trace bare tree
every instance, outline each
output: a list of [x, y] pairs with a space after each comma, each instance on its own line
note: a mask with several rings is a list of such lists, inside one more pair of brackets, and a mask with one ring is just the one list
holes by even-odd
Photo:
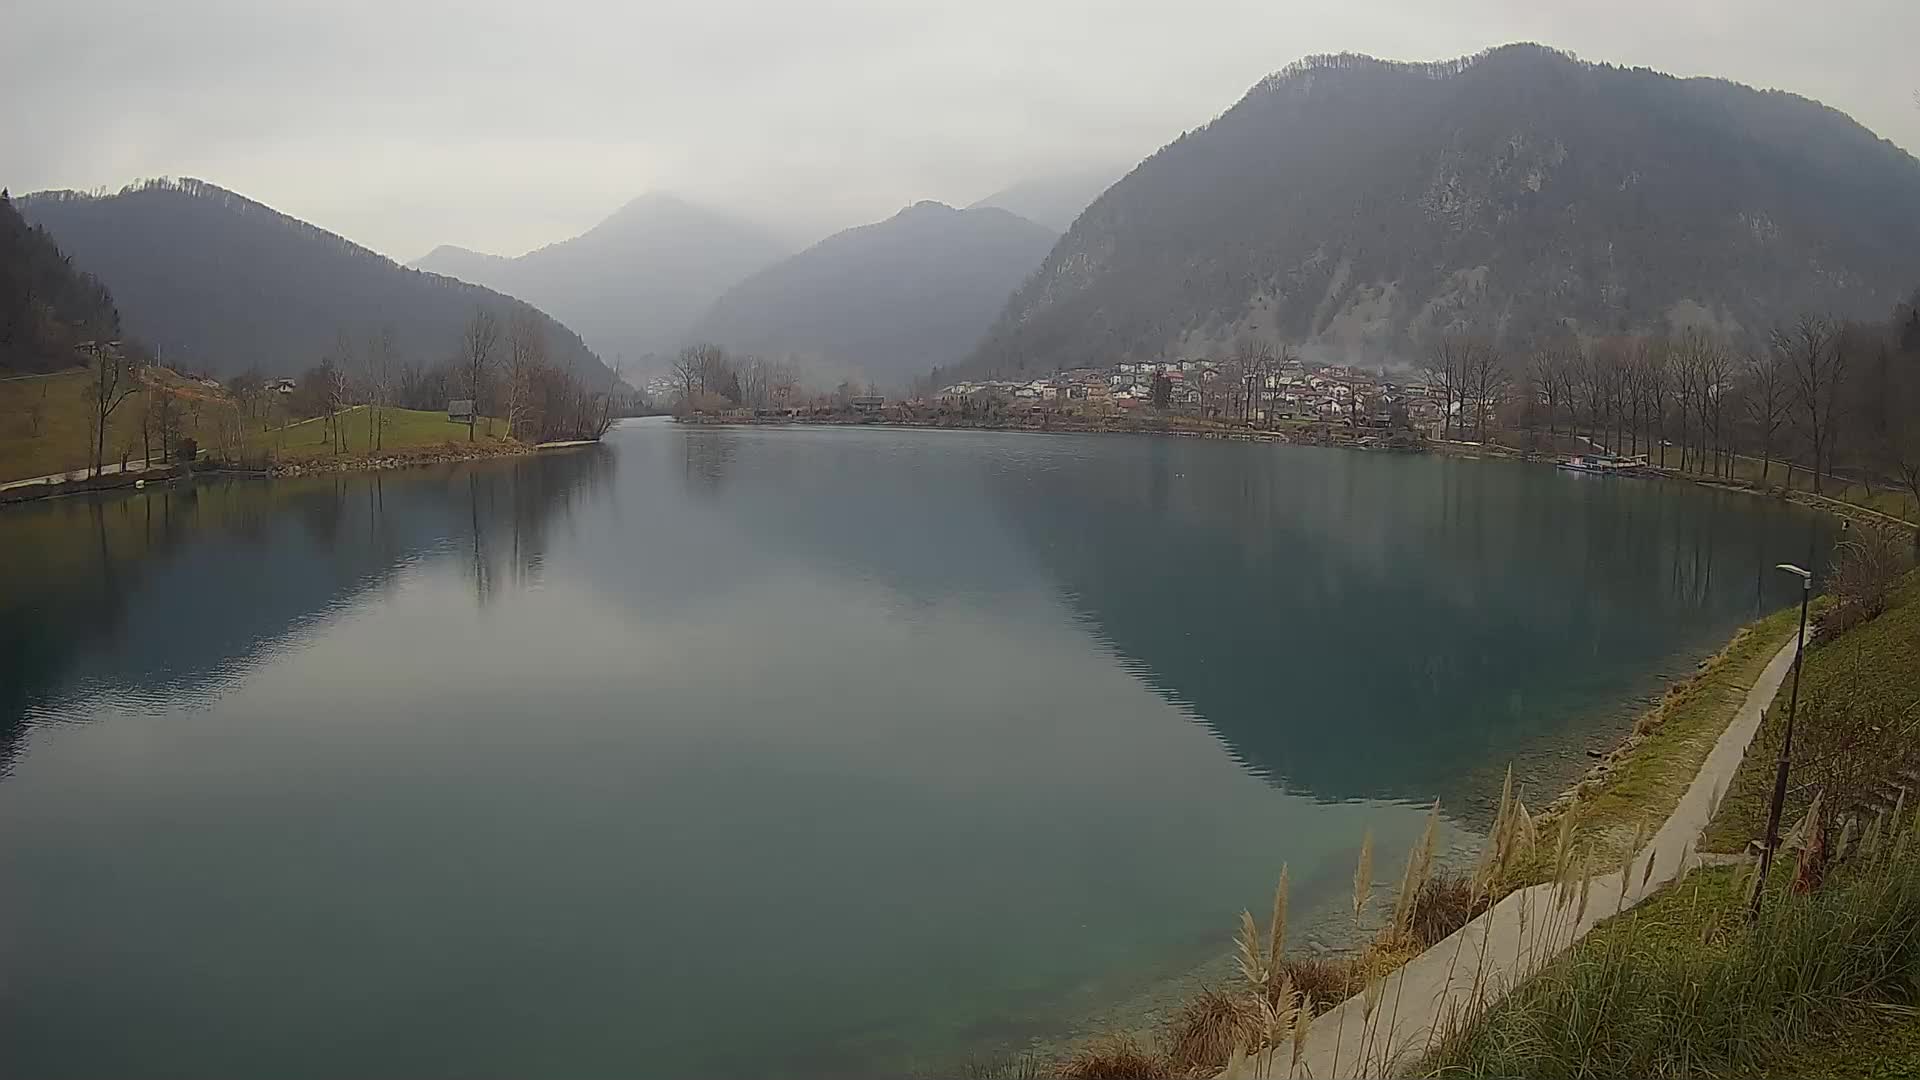
[[1723, 344], [1709, 339], [1701, 354], [1699, 366], [1702, 446], [1704, 456], [1710, 434], [1713, 454], [1710, 471], [1715, 475], [1731, 471], [1725, 436], [1725, 404], [1732, 387], [1732, 356]]
[[1562, 380], [1563, 367], [1558, 350], [1550, 346], [1536, 349], [1527, 360], [1526, 377], [1531, 386], [1534, 401], [1545, 408], [1547, 423], [1547, 433], [1549, 444], [1556, 437], [1557, 410], [1565, 398]]
[[157, 438], [161, 451], [161, 461], [171, 461], [172, 449], [180, 433], [180, 415], [174, 396], [165, 390], [156, 388], [148, 395], [142, 424], [146, 455], [151, 461], [151, 441]]
[[87, 358], [88, 374], [83, 389], [84, 398], [89, 406], [89, 422], [92, 439], [92, 475], [100, 476], [111, 417], [124, 401], [141, 388], [137, 359], [129, 355], [118, 341], [84, 343], [80, 348]]
[[1504, 396], [1511, 380], [1502, 353], [1488, 343], [1468, 340], [1465, 344], [1466, 390], [1471, 398], [1477, 441], [1486, 441], [1486, 423], [1489, 413]]
[[692, 412], [698, 397], [701, 366], [701, 346], [687, 346], [681, 350], [673, 362], [671, 372], [673, 378], [680, 386], [680, 406], [683, 411]]
[[1762, 462], [1761, 485], [1766, 484], [1774, 448], [1780, 428], [1786, 423], [1790, 400], [1789, 377], [1784, 368], [1784, 357], [1777, 349], [1749, 354], [1746, 359], [1747, 389], [1744, 400], [1746, 414], [1758, 439]]
[[502, 382], [502, 407], [506, 420], [508, 437], [515, 437], [528, 421], [533, 387], [539, 373], [547, 364], [547, 346], [543, 321], [530, 309], [516, 313], [510, 324], [506, 365]]
[[374, 451], [383, 450], [385, 413], [392, 399], [399, 363], [394, 326], [387, 324], [369, 338], [365, 356], [363, 382], [367, 396], [370, 415], [369, 430], [369, 450]]
[[480, 406], [481, 398], [494, 364], [494, 355], [499, 339], [499, 326], [495, 315], [484, 307], [477, 307], [462, 334], [460, 343], [459, 374], [462, 389], [469, 397], [471, 405], [468, 422], [470, 443], [474, 438], [474, 428]]
[[1820, 493], [1823, 469], [1830, 467], [1831, 447], [1834, 436], [1834, 419], [1846, 370], [1847, 358], [1833, 323], [1823, 316], [1803, 315], [1792, 328], [1776, 329], [1771, 338], [1790, 379], [1793, 419], [1808, 441], [1812, 451], [1813, 491]]
[[322, 399], [328, 414], [328, 422], [332, 436], [334, 454], [344, 454], [348, 448], [340, 413], [350, 408], [352, 393], [351, 376], [357, 365], [352, 339], [343, 327], [337, 331], [332, 365], [326, 369], [329, 376], [321, 390]]
[[1443, 412], [1442, 437], [1446, 438], [1455, 424], [1455, 415], [1464, 423], [1473, 346], [1469, 340], [1457, 335], [1443, 335], [1429, 347], [1424, 365], [1426, 371], [1441, 386]]

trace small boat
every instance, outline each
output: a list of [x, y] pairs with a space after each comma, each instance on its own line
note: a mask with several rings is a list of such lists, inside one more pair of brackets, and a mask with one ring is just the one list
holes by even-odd
[[1644, 457], [1625, 458], [1603, 453], [1589, 453], [1568, 458], [1557, 463], [1559, 468], [1577, 472], [1610, 475], [1623, 475], [1632, 474], [1645, 467], [1647, 463]]

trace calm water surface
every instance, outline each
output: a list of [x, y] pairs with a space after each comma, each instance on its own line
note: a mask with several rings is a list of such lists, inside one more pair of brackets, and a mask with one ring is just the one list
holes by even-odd
[[1340, 944], [1339, 906], [1363, 829], [1399, 849], [1439, 796], [1455, 850], [1471, 849], [1507, 760], [1545, 801], [1668, 678], [1718, 648], [1738, 623], [1796, 598], [1772, 563], [1826, 550], [1825, 525], [1798, 509], [1682, 485], [1567, 475], [1542, 466], [1165, 439], [843, 429], [685, 429], [649, 420], [622, 425], [602, 448], [513, 462], [52, 502], [0, 512], [0, 1075], [875, 1076], [939, 1070], [1113, 1022], [1222, 955], [1240, 907], [1261, 908], [1284, 861], [1315, 940]]

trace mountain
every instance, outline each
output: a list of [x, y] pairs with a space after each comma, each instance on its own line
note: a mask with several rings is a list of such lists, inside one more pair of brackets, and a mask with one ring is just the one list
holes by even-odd
[[[42, 227], [113, 290], [129, 333], [156, 347], [170, 365], [224, 376], [256, 366], [266, 375], [295, 376], [331, 351], [341, 330], [360, 342], [382, 326], [392, 326], [401, 359], [425, 366], [455, 354], [461, 330], [479, 305], [505, 316], [528, 306], [514, 298], [438, 275], [411, 270], [343, 238], [201, 180], [145, 181], [108, 196], [51, 191], [22, 197], [17, 203], [25, 218]], [[607, 371], [572, 331], [542, 314], [552, 358], [597, 378]]]
[[956, 209], [936, 202], [919, 202], [884, 221], [842, 231], [730, 288], [694, 327], [690, 336], [739, 351], [802, 358], [816, 377], [850, 375], [887, 386], [902, 385], [935, 365], [951, 363], [966, 355], [1017, 286], [1038, 267], [1057, 235], [1044, 227], [997, 208]]
[[113, 339], [120, 334], [120, 318], [108, 290], [97, 279], [76, 269], [45, 230], [28, 225], [6, 191], [0, 191], [0, 371], [47, 372], [74, 365], [79, 359], [74, 347], [84, 341]]
[[1451, 63], [1401, 65], [1352, 55], [1306, 59], [1262, 81], [1222, 116], [1158, 151], [1094, 201], [1015, 296], [963, 370], [967, 373], [1039, 371], [1116, 359], [1207, 354], [1247, 334], [1365, 360], [1419, 357], [1425, 338], [1467, 328], [1515, 344], [1552, 332], [1615, 333], [1705, 323], [1734, 334], [1762, 331], [1801, 309], [1878, 318], [1920, 278], [1920, 162], [1835, 110], [1792, 94], [1586, 62], [1536, 45], [1512, 45]]
[[510, 259], [445, 245], [413, 263], [416, 267], [508, 292], [555, 314], [573, 327], [602, 355], [638, 361], [649, 354], [666, 356], [683, 344], [687, 328], [725, 289], [790, 251], [765, 230], [662, 193], [652, 193], [636, 199], [584, 234]]
[[972, 204], [969, 209], [989, 207], [1002, 209], [1060, 232], [1066, 231], [1084, 210], [1125, 170], [1121, 168], [1101, 168], [1021, 181]]

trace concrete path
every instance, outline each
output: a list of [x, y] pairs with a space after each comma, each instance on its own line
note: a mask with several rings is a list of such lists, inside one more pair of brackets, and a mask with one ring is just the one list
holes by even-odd
[[[71, 479], [91, 477], [92, 471], [90, 465], [81, 468], [64, 472], [0, 483], [0, 491], [29, 487], [45, 484], [55, 484], [65, 482]], [[101, 471], [102, 475], [115, 475], [122, 471], [118, 461], [102, 464]], [[145, 471], [150, 464], [139, 461], [129, 461], [126, 470], [129, 474]], [[164, 467], [167, 462], [154, 462], [152, 467]]]
[[1703, 861], [1693, 850], [1758, 729], [1761, 718], [1793, 665], [1794, 642], [1790, 641], [1769, 662], [1668, 819], [1630, 863], [1623, 897], [1619, 871], [1592, 879], [1584, 918], [1575, 921], [1573, 905], [1557, 906], [1553, 884], [1531, 887], [1507, 896], [1491, 910], [1386, 978], [1371, 1024], [1364, 1020], [1364, 998], [1355, 996], [1313, 1022], [1295, 1075], [1331, 1080], [1394, 1075], [1415, 1065], [1433, 1039], [1446, 1031], [1449, 1018], [1465, 1014], [1476, 998], [1489, 1005], [1585, 935], [1594, 925], [1637, 903]]

